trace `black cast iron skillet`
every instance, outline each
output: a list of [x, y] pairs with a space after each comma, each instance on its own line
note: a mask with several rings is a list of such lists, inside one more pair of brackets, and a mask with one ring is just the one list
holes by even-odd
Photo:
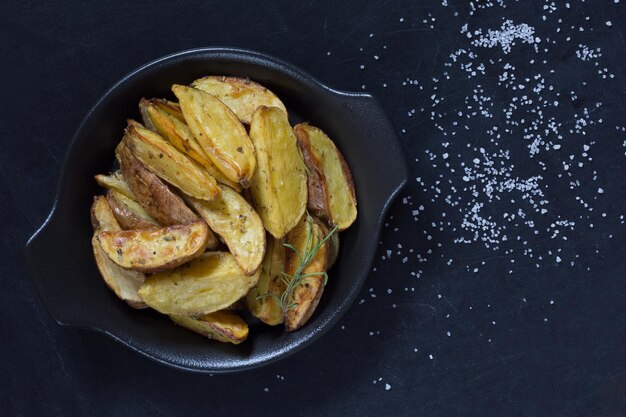
[[[303, 71], [272, 57], [244, 50], [225, 48], [202, 48], [176, 53], [156, 60], [127, 75], [107, 92], [88, 113], [73, 139], [62, 170], [55, 202], [49, 216], [27, 243], [26, 252], [32, 278], [40, 298], [53, 318], [61, 325], [100, 331], [149, 358], [176, 368], [198, 372], [232, 372], [256, 367], [284, 357], [310, 344], [336, 323], [354, 301], [368, 276], [387, 208], [406, 182], [407, 173], [406, 164], [394, 129], [377, 101], [369, 94], [341, 92], [325, 86]], [[110, 291], [99, 276], [93, 257], [90, 240], [92, 233], [89, 211], [93, 196], [102, 192], [93, 178], [94, 174], [110, 172], [114, 158], [114, 150], [129, 117], [139, 119], [137, 107], [141, 97], [173, 97], [170, 88], [173, 83], [187, 84], [195, 79], [210, 74], [230, 75], [248, 77], [268, 87], [282, 99], [290, 113], [291, 124], [307, 120], [327, 132], [343, 153], [352, 171], [356, 187], [359, 215], [351, 228], [341, 234], [341, 252], [335, 267], [329, 273], [330, 279], [316, 313], [302, 329], [290, 334], [252, 320], [248, 340], [237, 346], [214, 342], [176, 326], [166, 317], [150, 310], [133, 310]]]

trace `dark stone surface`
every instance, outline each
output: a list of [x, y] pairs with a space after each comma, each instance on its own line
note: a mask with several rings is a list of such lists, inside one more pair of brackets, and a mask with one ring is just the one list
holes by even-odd
[[[3, 258], [0, 268], [3, 343], [0, 370], [2, 414], [19, 416], [60, 415], [306, 415], [621, 416], [626, 414], [625, 241], [623, 232], [625, 156], [624, 139], [624, 2], [560, 2], [552, 13], [549, 2], [473, 2], [487, 8], [474, 10], [464, 1], [331, 2], [91, 2], [4, 2], [0, 31], [3, 42], [2, 79], [0, 210]], [[361, 297], [336, 327], [309, 348], [277, 363], [247, 373], [211, 376], [183, 373], [145, 359], [107, 337], [77, 329], [61, 328], [49, 317], [34, 292], [24, 267], [22, 247], [50, 210], [61, 165], [71, 137], [88, 109], [117, 79], [144, 63], [171, 52], [202, 46], [236, 46], [270, 54], [302, 68], [334, 88], [357, 91], [363, 85], [381, 101], [401, 135], [412, 172], [407, 189], [391, 211], [375, 266]], [[464, 216], [444, 201], [448, 191], [436, 192], [436, 181], [464, 184], [442, 163], [435, 168], [425, 151], [443, 155], [442, 142], [453, 138], [451, 161], [473, 161], [475, 147], [510, 150], [514, 177], [539, 176], [549, 212], [543, 217], [524, 206], [535, 227], [509, 226], [510, 238], [495, 250], [478, 241], [466, 245], [454, 244]], [[516, 44], [508, 55], [498, 47], [480, 50], [479, 62], [493, 61], [497, 70], [510, 61], [519, 82], [539, 72], [562, 96], [548, 114], [563, 126], [562, 152], [543, 150], [531, 159], [519, 128], [495, 145], [483, 133], [493, 125], [508, 126], [500, 110], [522, 93], [499, 87], [497, 71], [467, 80], [457, 64], [446, 68], [451, 53], [470, 44], [459, 31], [466, 21], [472, 29], [500, 28], [505, 19], [530, 25], [542, 42], [534, 45]], [[473, 118], [466, 134], [444, 138], [429, 116], [442, 126], [452, 121], [452, 110], [465, 106], [464, 97], [472, 98], [478, 83], [492, 99], [494, 119]], [[579, 162], [583, 145], [592, 143], [592, 160], [570, 175], [562, 169], [571, 154]], [[561, 231], [569, 240], [553, 239], [550, 225], [559, 218], [575, 220], [575, 228]], [[575, 132], [575, 116], [601, 102], [583, 134]], [[488, 205], [494, 218], [519, 207], [519, 201], [507, 208], [503, 200]], [[576, 54], [584, 46], [601, 49], [601, 57], [583, 62]], [[447, 211], [450, 226], [430, 227]], [[402, 255], [381, 259], [402, 244]], [[432, 94], [436, 93], [447, 99], [433, 107]], [[401, 85], [408, 77], [424, 87]], [[417, 223], [411, 211], [424, 204]], [[532, 248], [535, 257], [521, 255], [526, 247]], [[589, 212], [576, 197], [580, 197], [595, 210]], [[409, 274], [421, 269], [419, 280]], [[415, 206], [401, 203], [406, 196]], [[417, 262], [417, 253], [429, 261]]]

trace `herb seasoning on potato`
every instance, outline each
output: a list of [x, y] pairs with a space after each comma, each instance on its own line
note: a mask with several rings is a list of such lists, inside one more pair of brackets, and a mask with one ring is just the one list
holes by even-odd
[[175, 85], [171, 88], [180, 103], [157, 98], [142, 99], [138, 106], [144, 125], [131, 119], [115, 152], [121, 169], [108, 175], [97, 175], [96, 180], [106, 191], [105, 196], [96, 196], [90, 213], [94, 230], [92, 242], [95, 261], [105, 283], [117, 297], [135, 308], [151, 308], [167, 316], [179, 326], [216, 341], [235, 344], [245, 342], [249, 332], [248, 324], [237, 312], [246, 307], [254, 318], [272, 327], [283, 323], [286, 331], [294, 331], [305, 325], [316, 309], [328, 278], [328, 272], [339, 255], [339, 232], [349, 227], [357, 218], [357, 200], [350, 170], [340, 151], [324, 132], [309, 124], [290, 125], [286, 108], [277, 95], [260, 84], [245, 78], [212, 75], [195, 80], [190, 86]]

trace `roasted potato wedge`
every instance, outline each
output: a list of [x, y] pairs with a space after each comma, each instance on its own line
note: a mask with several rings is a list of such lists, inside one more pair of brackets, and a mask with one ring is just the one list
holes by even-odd
[[[329, 240], [321, 246], [312, 260], [300, 273], [309, 274], [319, 273], [319, 275], [310, 276], [303, 279], [293, 292], [286, 305], [296, 305], [285, 312], [284, 322], [286, 331], [293, 331], [303, 326], [313, 313], [319, 302], [325, 286], [325, 277], [323, 273], [328, 269], [330, 254]], [[286, 248], [285, 273], [294, 276], [298, 271], [302, 258], [328, 235], [328, 228], [318, 219], [305, 215], [299, 223], [286, 235], [286, 242], [298, 251], [297, 253], [290, 248]]]
[[279, 108], [287, 113], [285, 106], [277, 96], [265, 87], [247, 78], [230, 77], [222, 76], [207, 76], [194, 81], [190, 86], [205, 91], [216, 97], [232, 110], [242, 123], [250, 124], [254, 113], [258, 107], [262, 106]]
[[248, 275], [253, 275], [257, 270], [262, 262], [265, 250], [265, 230], [259, 216], [253, 208], [240, 194], [228, 187], [221, 185], [221, 195], [212, 201], [206, 201], [187, 197], [187, 201], [208, 224], [214, 233], [220, 236], [227, 246], [241, 268]]
[[176, 267], [203, 253], [207, 245], [208, 227], [202, 220], [185, 225], [178, 225], [145, 229], [114, 231], [101, 231], [97, 234], [97, 238], [106, 254], [117, 264], [124, 268], [145, 272], [155, 272]]
[[219, 194], [219, 188], [215, 180], [204, 168], [181, 152], [155, 132], [147, 129], [137, 122], [130, 120], [125, 132], [123, 140], [125, 144], [136, 157], [143, 163], [145, 167], [164, 180], [180, 189], [184, 193], [200, 199], [211, 200]]
[[[191, 131], [184, 121], [173, 115], [172, 105], [162, 105], [164, 100], [154, 99], [148, 100], [143, 98], [140, 103], [140, 108], [142, 108], [142, 114], [145, 113], [144, 120], [149, 120], [155, 131], [168, 141], [180, 151], [194, 160], [204, 167], [208, 172], [212, 176], [219, 182], [230, 186], [238, 191], [242, 190], [240, 185], [229, 180], [220, 171], [206, 154], [193, 135]], [[182, 118], [182, 113], [178, 107], [180, 118]]]
[[172, 191], [160, 178], [146, 168], [132, 153], [125, 145], [122, 141], [116, 150], [116, 155], [119, 162], [124, 177], [132, 193], [143, 208], [155, 219], [161, 224], [166, 226], [178, 224], [185, 224], [195, 222], [198, 218], [179, 196]]
[[234, 113], [218, 99], [210, 94], [198, 89], [177, 85], [173, 85], [172, 90], [179, 100], [182, 112], [188, 125], [196, 139], [207, 155], [224, 175], [231, 181], [240, 184], [244, 188], [248, 187], [256, 166], [255, 149], [244, 127]]
[[115, 217], [104, 196], [98, 196], [94, 198], [91, 213], [95, 230], [92, 240], [93, 251], [97, 267], [105, 283], [121, 300], [126, 301], [132, 308], [143, 308], [148, 307], [138, 295], [137, 291], [144, 281], [145, 277], [141, 272], [127, 270], [122, 268], [111, 260], [104, 251], [97, 239], [97, 235], [101, 230], [116, 231], [120, 231], [121, 229], [115, 218]]
[[267, 324], [272, 326], [277, 325], [283, 322], [283, 313], [280, 305], [276, 297], [281, 297], [285, 289], [285, 285], [282, 274], [285, 266], [285, 249], [282, 239], [275, 239], [270, 235], [268, 238], [268, 243], [258, 283], [247, 295], [246, 300], [248, 308], [252, 315]]
[[125, 179], [120, 171], [116, 171], [109, 175], [96, 175], [95, 178], [99, 185], [109, 190], [114, 190], [125, 195], [130, 198], [135, 198], [130, 188]]
[[143, 97], [140, 101], [139, 106], [140, 112], [145, 125], [151, 130], [155, 130], [147, 125], [153, 122], [152, 121], [147, 112], [149, 106], [153, 106], [158, 108], [161, 111], [166, 112], [170, 116], [175, 118], [181, 122], [185, 123], [185, 120], [181, 110], [179, 104], [165, 99], [159, 99], [155, 98], [148, 100]]
[[357, 204], [354, 185], [350, 170], [343, 156], [329, 137], [322, 130], [307, 124], [299, 124], [295, 126], [294, 131], [297, 137], [309, 172], [308, 181], [309, 196], [308, 201], [308, 206], [312, 213], [327, 220], [333, 225], [337, 225], [340, 231], [346, 229], [355, 221], [357, 214]]
[[249, 331], [247, 323], [240, 317], [236, 314], [230, 311], [216, 311], [216, 312], [204, 315], [197, 318], [187, 316], [175, 315], [169, 317], [177, 324], [192, 331], [211, 339], [226, 343], [238, 344], [246, 340]]
[[155, 274], [148, 278], [139, 290], [139, 295], [149, 306], [162, 313], [169, 315], [200, 316], [224, 309], [243, 297], [258, 281], [260, 272], [248, 277], [241, 269], [232, 255], [227, 252], [207, 252], [183, 266]]
[[90, 211], [92, 225], [94, 230], [122, 231], [122, 229], [117, 220], [109, 204], [104, 196], [95, 196]]
[[307, 202], [307, 179], [304, 162], [298, 148], [296, 138], [290, 125], [285, 112], [277, 108], [260, 106], [254, 114], [250, 128], [250, 135], [257, 152], [257, 168], [252, 179], [251, 190], [254, 204], [268, 232], [278, 239], [282, 238], [297, 224], [305, 210]]
[[106, 195], [106, 198], [118, 222], [123, 229], [140, 229], [159, 226], [158, 222], [151, 217], [143, 208], [139, 203], [123, 194], [114, 190], [109, 190]]

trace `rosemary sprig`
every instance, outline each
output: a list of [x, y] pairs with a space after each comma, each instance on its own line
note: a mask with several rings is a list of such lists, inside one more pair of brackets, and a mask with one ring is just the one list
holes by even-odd
[[293, 303], [289, 304], [289, 300], [291, 299], [296, 288], [301, 285], [303, 280], [309, 277], [320, 276], [324, 277], [324, 286], [328, 280], [328, 276], [325, 271], [306, 273], [304, 272], [309, 265], [313, 260], [322, 246], [328, 241], [337, 230], [337, 225], [322, 239], [313, 245], [314, 234], [313, 231], [313, 222], [311, 217], [307, 217], [308, 233], [307, 240], [304, 246], [302, 254], [293, 244], [284, 243], [283, 246], [293, 251], [298, 258], [298, 266], [293, 274], [287, 274], [283, 269], [281, 279], [286, 287], [282, 294], [280, 295], [266, 293], [258, 296], [257, 299], [270, 296], [276, 299], [284, 316], [287, 311], [297, 307], [297, 303]]

